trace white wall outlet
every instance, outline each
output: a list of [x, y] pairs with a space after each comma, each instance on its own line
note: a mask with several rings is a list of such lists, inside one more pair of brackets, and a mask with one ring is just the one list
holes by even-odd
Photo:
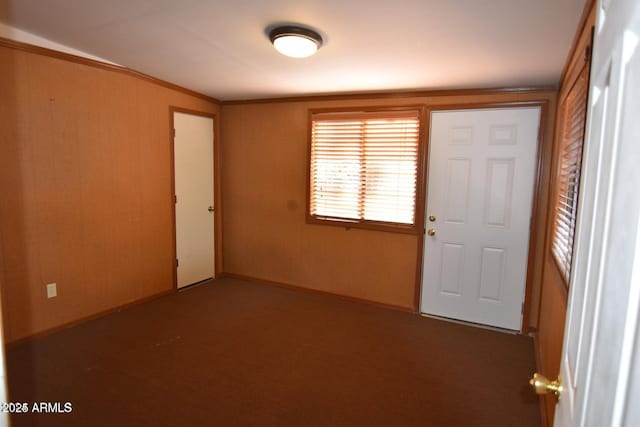
[[56, 283], [46, 284], [47, 296], [47, 298], [53, 298], [57, 296], [57, 285]]

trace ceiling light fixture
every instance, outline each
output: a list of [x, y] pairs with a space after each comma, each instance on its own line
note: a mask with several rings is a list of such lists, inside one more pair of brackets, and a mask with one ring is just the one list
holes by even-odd
[[295, 58], [303, 58], [315, 54], [322, 44], [322, 37], [316, 32], [310, 29], [298, 26], [290, 25], [285, 26], [280, 26], [270, 30], [269, 37], [272, 43], [277, 50], [284, 55]]

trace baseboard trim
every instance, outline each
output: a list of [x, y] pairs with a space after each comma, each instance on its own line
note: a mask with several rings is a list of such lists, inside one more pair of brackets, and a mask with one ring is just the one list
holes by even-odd
[[78, 319], [33, 334], [6, 342], [6, 347], [10, 348], [26, 342], [54, 334], [61, 331], [114, 313], [151, 301], [176, 292], [176, 289], [170, 289], [144, 298], [133, 301]]
[[[537, 331], [532, 334], [534, 345], [534, 352], [536, 369], [537, 373], [542, 371], [542, 357], [538, 337]], [[548, 423], [547, 416], [547, 410], [546, 403], [545, 399], [543, 395], [538, 395], [541, 419], [541, 427], [550, 427]]]
[[417, 314], [411, 307], [406, 307], [383, 303], [362, 298], [354, 297], [316, 289], [265, 279], [235, 273], [223, 272], [219, 277], [226, 277], [261, 284], [310, 293], [312, 294], [328, 296], [358, 303], [370, 305], [393, 310]]

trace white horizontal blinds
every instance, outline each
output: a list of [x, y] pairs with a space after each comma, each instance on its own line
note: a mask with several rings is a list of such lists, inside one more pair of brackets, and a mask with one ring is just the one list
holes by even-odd
[[415, 205], [419, 127], [419, 122], [417, 114], [413, 117], [407, 117], [391, 119], [368, 120], [365, 124], [365, 148], [364, 161], [365, 179], [364, 218], [368, 220], [413, 224]]
[[361, 113], [331, 113], [313, 114], [312, 119], [311, 175], [311, 215], [328, 219], [385, 222], [403, 224], [414, 224], [419, 130], [419, 111], [404, 111]]
[[360, 215], [360, 200], [362, 199], [363, 185], [361, 174], [361, 165], [363, 154], [363, 124], [361, 120], [320, 119], [314, 117], [312, 124], [311, 171], [311, 215], [323, 217], [333, 217], [339, 219], [358, 219]]
[[559, 164], [555, 210], [552, 250], [558, 266], [566, 282], [568, 283], [570, 274], [575, 230], [583, 144], [584, 139], [587, 101], [589, 68], [587, 63], [582, 70], [568, 94], [563, 105], [562, 132], [559, 151]]

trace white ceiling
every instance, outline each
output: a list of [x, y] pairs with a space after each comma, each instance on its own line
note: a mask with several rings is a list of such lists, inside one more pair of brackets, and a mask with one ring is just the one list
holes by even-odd
[[[508, 87], [557, 84], [586, 0], [294, 0], [8, 0], [7, 6], [0, 6], [0, 20], [14, 27], [222, 100], [231, 100], [318, 94], [427, 89]], [[297, 23], [309, 26], [321, 34], [326, 42], [316, 56], [303, 59], [287, 58], [275, 52], [265, 33], [265, 28], [275, 23]]]

